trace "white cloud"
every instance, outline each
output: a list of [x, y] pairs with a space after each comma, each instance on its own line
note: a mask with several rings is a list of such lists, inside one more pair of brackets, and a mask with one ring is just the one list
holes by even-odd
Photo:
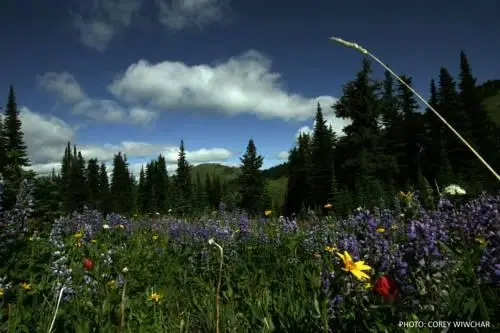
[[60, 73], [52, 72], [47, 72], [37, 77], [38, 84], [46, 90], [53, 93], [57, 94], [64, 102], [75, 103], [83, 100], [87, 98], [86, 94], [74, 77], [74, 76], [69, 73], [65, 72]]
[[93, 99], [88, 96], [72, 74], [65, 72], [60, 73], [52, 72], [48, 72], [37, 77], [40, 86], [47, 91], [54, 93], [60, 98], [66, 102], [72, 104], [72, 112], [77, 115], [84, 116], [94, 120], [113, 123], [128, 123], [146, 125], [158, 118], [158, 112], [138, 107], [126, 108], [113, 100], [99, 99]]
[[24, 107], [20, 107], [20, 117], [22, 124], [22, 130], [24, 134], [24, 139], [27, 145], [28, 151], [32, 164], [44, 164], [57, 161], [61, 158], [64, 147], [68, 141], [74, 140], [75, 134], [75, 129], [61, 119], [51, 116], [43, 116]]
[[82, 43], [87, 46], [103, 52], [115, 36], [128, 27], [131, 23], [133, 15], [138, 12], [142, 4], [143, 0], [94, 0], [92, 1], [80, 2], [87, 7], [80, 8], [74, 18], [73, 25], [79, 32]]
[[230, 0], [156, 0], [159, 7], [159, 17], [160, 23], [172, 30], [182, 30], [192, 26], [202, 27], [222, 20], [229, 17], [230, 13], [229, 4]]
[[[73, 143], [78, 142], [76, 135], [76, 130], [64, 121], [53, 116], [44, 116], [32, 111], [25, 107], [20, 107], [20, 116], [22, 123], [22, 129], [24, 133], [24, 139], [28, 148], [28, 154], [33, 164], [28, 168], [42, 174], [48, 174], [54, 169], [58, 172], [60, 168], [60, 164], [67, 142]], [[118, 144], [87, 145], [83, 144], [77, 144], [77, 148], [86, 159], [96, 158], [101, 162], [105, 162], [109, 169], [114, 155], [119, 152], [126, 154], [129, 160], [145, 159], [140, 163], [134, 162], [130, 164], [131, 171], [138, 173], [141, 165], [161, 154], [165, 155], [169, 172], [175, 170], [178, 156], [179, 146], [170, 144], [161, 144], [133, 141], [123, 141]], [[233, 156], [232, 152], [224, 148], [205, 148], [191, 151], [186, 150], [186, 159], [194, 165], [211, 162], [225, 162]]]
[[283, 151], [277, 154], [277, 159], [282, 160], [288, 160], [289, 152], [287, 151]]
[[[346, 119], [337, 118], [333, 112], [330, 107], [332, 105], [328, 105], [328, 110], [326, 105], [322, 105], [323, 111], [327, 126], [331, 126], [335, 132], [338, 138], [345, 135], [343, 131], [344, 128], [352, 122], [350, 120]], [[301, 133], [308, 134], [312, 134], [316, 122], [314, 121], [311, 127], [306, 125], [299, 128], [296, 134], [296, 139]]]
[[331, 96], [321, 96], [313, 98], [309, 98], [286, 92], [281, 85], [281, 75], [271, 71], [271, 62], [259, 52], [253, 50], [216, 65], [202, 65], [190, 66], [180, 62], [166, 61], [154, 64], [141, 60], [129, 67], [124, 74], [119, 76], [108, 88], [113, 95], [126, 101], [135, 103], [146, 102], [163, 109], [190, 108], [209, 109], [232, 115], [246, 113], [252, 113], [264, 118], [279, 118], [287, 120], [305, 120], [313, 116], [318, 102], [324, 105], [331, 105], [337, 100]]

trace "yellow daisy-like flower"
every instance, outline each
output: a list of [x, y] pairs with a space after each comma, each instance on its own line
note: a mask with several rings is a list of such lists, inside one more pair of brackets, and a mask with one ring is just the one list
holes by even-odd
[[156, 240], [160, 237], [157, 235], [153, 235], [152, 238], [152, 240]]
[[338, 248], [331, 246], [326, 246], [325, 249], [326, 252], [333, 253], [338, 250], [336, 249]]
[[153, 292], [148, 296], [148, 300], [153, 301], [151, 302], [158, 303], [160, 301], [161, 297], [161, 295], [155, 292]]
[[381, 228], [377, 228], [376, 231], [380, 233], [384, 233], [385, 232], [385, 228], [379, 227]]
[[265, 210], [264, 214], [265, 212], [265, 216], [268, 216], [272, 214], [272, 210]]
[[329, 209], [333, 207], [332, 204], [328, 203], [324, 205], [324, 208]]
[[343, 270], [351, 273], [359, 280], [369, 280], [369, 276], [363, 271], [370, 271], [372, 268], [364, 263], [364, 261], [361, 261], [353, 262], [352, 258], [348, 252], [344, 250], [344, 254], [337, 252], [337, 255], [342, 259], [344, 266]]
[[32, 288], [31, 284], [24, 282], [21, 284], [21, 288], [22, 288], [26, 291], [28, 291], [32, 289]]
[[4, 295], [4, 289], [2, 288], [0, 288], [0, 297], [3, 297]]

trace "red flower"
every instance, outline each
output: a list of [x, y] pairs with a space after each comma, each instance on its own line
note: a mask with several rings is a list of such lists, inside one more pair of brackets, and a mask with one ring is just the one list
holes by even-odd
[[397, 298], [398, 296], [398, 292], [396, 282], [388, 276], [387, 275], [383, 275], [378, 278], [375, 283], [375, 291], [380, 295], [384, 297], [384, 299], [391, 301]]
[[90, 270], [93, 268], [93, 264], [94, 265], [92, 260], [91, 259], [85, 258], [83, 261], [83, 265], [86, 270]]

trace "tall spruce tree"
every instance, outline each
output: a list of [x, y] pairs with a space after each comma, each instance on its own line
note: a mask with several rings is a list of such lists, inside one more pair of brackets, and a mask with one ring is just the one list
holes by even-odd
[[88, 160], [86, 172], [86, 176], [88, 193], [88, 201], [87, 205], [89, 209], [97, 209], [99, 200], [99, 166], [98, 161], [95, 157]]
[[311, 186], [310, 190], [313, 198], [313, 205], [316, 207], [322, 207], [328, 202], [329, 194], [331, 187], [333, 158], [332, 151], [332, 135], [327, 126], [320, 106], [318, 102], [312, 141], [311, 150], [311, 177], [310, 182]]
[[[463, 51], [460, 54], [460, 74], [459, 87], [460, 91], [459, 95], [461, 108], [463, 109], [469, 121], [467, 131], [470, 140], [477, 150], [491, 163], [495, 162], [494, 169], [500, 168], [499, 157], [499, 141], [496, 132], [495, 125], [486, 110], [482, 102], [481, 94], [476, 85], [476, 78], [473, 77], [468, 59]], [[465, 161], [470, 169], [467, 176], [479, 182], [481, 188], [491, 188], [490, 184], [495, 183], [490, 172], [485, 168], [471, 152], [467, 152], [469, 161]]]
[[112, 200], [110, 190], [108, 175], [107, 169], [105, 163], [101, 163], [99, 170], [99, 198], [98, 209], [101, 213], [105, 215], [109, 214], [112, 210]]
[[[15, 94], [13, 86], [10, 86], [7, 105], [5, 110], [4, 127], [3, 136], [4, 134], [4, 142], [7, 153], [7, 158], [8, 164], [14, 164], [21, 167], [31, 165], [27, 153], [27, 148], [24, 142], [22, 128], [22, 124], [17, 106]], [[14, 157], [16, 161], [13, 161]]]
[[3, 172], [5, 167], [7, 163], [7, 154], [5, 141], [4, 134], [4, 126], [3, 115], [0, 114], [0, 174]]
[[117, 155], [116, 153], [113, 160], [113, 168], [110, 192], [113, 202], [113, 212], [126, 215], [130, 214], [133, 210], [131, 203], [133, 200], [132, 193], [132, 180], [131, 180], [127, 162], [126, 155], [122, 155], [120, 151]]
[[[370, 79], [371, 67], [369, 60], [363, 59], [362, 68], [358, 73], [355, 79], [344, 86], [343, 94], [339, 100], [334, 106], [335, 113], [338, 117], [351, 119], [351, 123], [344, 128], [346, 135], [343, 141], [338, 143], [341, 147], [341, 155], [343, 160], [340, 169], [345, 186], [351, 191], [355, 191], [358, 199], [358, 204], [371, 205], [378, 204], [379, 199], [382, 195], [380, 183], [377, 176], [385, 166], [378, 164], [380, 158], [376, 156], [378, 151], [379, 126], [380, 104], [376, 96], [378, 85]], [[366, 193], [370, 193], [369, 198]]]
[[[439, 112], [449, 123], [467, 139], [469, 139], [470, 134], [468, 121], [466, 112], [460, 106], [459, 96], [456, 89], [456, 84], [453, 78], [447, 69], [441, 67], [439, 78], [438, 100]], [[453, 172], [457, 178], [453, 181], [467, 184], [471, 169], [463, 159], [471, 159], [471, 153], [455, 135], [446, 127], [444, 144]]]
[[177, 163], [177, 168], [175, 181], [177, 197], [177, 201], [178, 209], [182, 212], [187, 212], [192, 203], [191, 201], [192, 197], [191, 170], [191, 168], [186, 158], [186, 154], [183, 139], [181, 141]]
[[253, 139], [250, 139], [244, 155], [240, 158], [241, 164], [241, 172], [239, 178], [239, 192], [241, 196], [241, 200], [240, 207], [252, 215], [258, 214], [261, 207], [262, 199], [264, 192], [264, 180], [260, 170], [263, 164], [263, 157], [257, 154], [257, 150], [255, 145]]

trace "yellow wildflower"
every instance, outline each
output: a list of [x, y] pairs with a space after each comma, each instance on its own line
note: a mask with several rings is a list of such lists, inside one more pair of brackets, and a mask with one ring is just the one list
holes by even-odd
[[265, 212], [265, 216], [268, 216], [272, 214], [272, 210], [265, 210], [264, 214]]
[[325, 249], [326, 252], [332, 253], [338, 250], [336, 249], [338, 248], [331, 246], [333, 247], [329, 246], [326, 246]]
[[116, 286], [116, 282], [115, 280], [111, 280], [107, 283], [108, 287], [113, 288]]
[[149, 295], [148, 300], [149, 300], [153, 302], [158, 303], [160, 301], [161, 297], [161, 295], [155, 292], [153, 292]]
[[329, 209], [333, 207], [332, 204], [328, 203], [324, 205], [324, 208]]
[[157, 235], [153, 235], [152, 238], [152, 240], [156, 240], [160, 237]]
[[369, 276], [364, 272], [362, 271], [367, 271], [371, 270], [371, 266], [365, 265], [364, 261], [361, 261], [353, 262], [352, 258], [348, 252], [344, 250], [344, 254], [337, 252], [337, 255], [342, 259], [344, 266], [343, 270], [352, 273], [357, 279], [362, 280], [368, 280]]
[[32, 289], [32, 288], [31, 284], [24, 282], [21, 284], [21, 288], [22, 288], [26, 291], [28, 291]]
[[4, 289], [2, 288], [0, 288], [0, 297], [3, 297], [4, 295]]
[[83, 237], [83, 231], [80, 231], [76, 233], [75, 232], [74, 237], [77, 239], [79, 239]]
[[478, 243], [482, 245], [486, 245], [488, 242], [488, 241], [482, 238], [479, 237], [475, 239]]
[[368, 289], [372, 289], [372, 284], [370, 282], [366, 282], [364, 287], [366, 288], [364, 289], [370, 290]]
[[385, 232], [385, 228], [379, 227], [381, 228], [377, 228], [376, 231], [380, 233], [384, 233]]
[[97, 241], [94, 239], [93, 238], [90, 242], [95, 244]]

